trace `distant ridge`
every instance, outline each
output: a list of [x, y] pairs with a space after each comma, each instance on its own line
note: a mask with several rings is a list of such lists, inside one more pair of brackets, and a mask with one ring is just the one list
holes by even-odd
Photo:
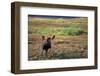
[[66, 18], [68, 19], [77, 18], [82, 18], [84, 17], [72, 16], [59, 16], [47, 15], [28, 15], [29, 17], [40, 18], [56, 18], [54, 19], [59, 18], [67, 19]]

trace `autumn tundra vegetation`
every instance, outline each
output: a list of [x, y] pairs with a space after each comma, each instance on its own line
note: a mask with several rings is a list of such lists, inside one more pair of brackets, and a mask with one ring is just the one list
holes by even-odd
[[73, 17], [63, 18], [59, 17], [55, 18], [49, 17], [50, 18], [46, 17], [36, 17], [29, 15], [28, 18], [28, 60], [45, 60], [49, 59], [47, 60], [62, 59], [72, 59], [87, 58], [88, 56], [88, 26], [87, 28], [88, 22], [87, 17]]

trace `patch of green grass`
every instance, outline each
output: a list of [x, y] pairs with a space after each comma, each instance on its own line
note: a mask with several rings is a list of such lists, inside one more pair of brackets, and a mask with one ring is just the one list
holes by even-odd
[[66, 33], [68, 35], [73, 35], [71, 36], [80, 35], [82, 34], [86, 31], [84, 29], [75, 27], [67, 27], [69, 28], [65, 28], [64, 33]]
[[55, 35], [53, 34], [58, 35], [65, 35], [63, 36], [70, 35], [75, 36], [76, 35], [80, 35], [84, 33], [85, 32], [87, 32], [85, 30], [79, 27], [72, 26], [66, 27], [44, 27], [40, 26], [42, 27], [30, 27], [29, 30], [30, 32], [31, 30], [32, 34], [39, 35]]

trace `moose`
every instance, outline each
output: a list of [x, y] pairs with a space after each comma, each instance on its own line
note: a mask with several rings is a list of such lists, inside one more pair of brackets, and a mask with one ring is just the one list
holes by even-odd
[[55, 35], [51, 36], [53, 37], [49, 37], [45, 38], [45, 36], [42, 36], [42, 54], [41, 52], [42, 56], [44, 51], [45, 51], [45, 56], [48, 57], [48, 50], [51, 49], [52, 45], [52, 42], [55, 37]]

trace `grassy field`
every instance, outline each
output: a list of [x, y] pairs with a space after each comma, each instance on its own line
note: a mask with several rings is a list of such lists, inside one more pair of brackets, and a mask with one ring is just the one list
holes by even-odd
[[[28, 19], [28, 60], [41, 60], [50, 59], [48, 60], [53, 59], [70, 59], [83, 58], [87, 58], [88, 51], [87, 46], [88, 48], [87, 43], [87, 37], [88, 33], [87, 30], [88, 32], [87, 23], [87, 18], [83, 17], [85, 18], [69, 18], [71, 19], [67, 18], [66, 19], [60, 18], [36, 18], [29, 16]], [[42, 37], [43, 35], [47, 37], [51, 37], [51, 36], [55, 35], [55, 39], [53, 41], [51, 50], [49, 50], [48, 57], [49, 58], [45, 57], [45, 55], [41, 55], [42, 48], [41, 50], [42, 42]]]

